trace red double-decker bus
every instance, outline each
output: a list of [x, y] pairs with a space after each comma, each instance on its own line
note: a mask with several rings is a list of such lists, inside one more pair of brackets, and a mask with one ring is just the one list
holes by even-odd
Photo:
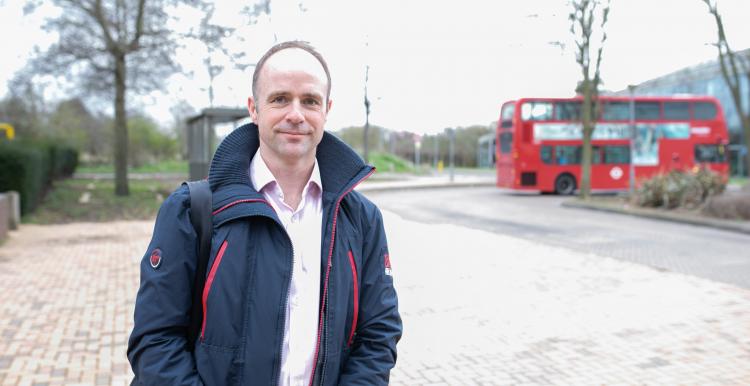
[[[727, 154], [728, 135], [722, 109], [716, 98], [703, 96], [635, 97], [631, 114], [631, 99], [627, 97], [604, 96], [599, 98], [600, 106], [592, 138], [591, 190], [620, 190], [629, 188], [630, 163], [633, 162], [636, 181], [658, 173], [676, 169], [691, 169], [698, 166], [705, 166], [728, 178], [729, 170]], [[503, 103], [496, 133], [496, 170], [498, 187], [565, 194], [573, 194], [580, 184], [582, 150], [581, 97], [573, 98], [524, 98]], [[634, 151], [631, 155], [631, 135]]]

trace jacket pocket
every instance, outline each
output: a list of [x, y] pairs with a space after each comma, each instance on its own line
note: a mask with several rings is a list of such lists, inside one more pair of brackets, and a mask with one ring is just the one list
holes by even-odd
[[358, 319], [359, 303], [359, 287], [357, 269], [355, 259], [352, 251], [350, 250], [348, 254], [352, 275], [353, 301], [353, 311], [351, 328], [349, 337], [347, 341], [347, 347], [351, 346], [356, 333]]
[[194, 356], [197, 370], [202, 381], [201, 385], [211, 386], [215, 385], [230, 386], [239, 385], [238, 379], [240, 367], [237, 361], [238, 349], [231, 349], [212, 345], [201, 342], [196, 345]]
[[207, 317], [207, 300], [216, 275], [216, 273], [221, 263], [228, 244], [227, 240], [224, 240], [220, 247], [213, 264], [207, 277], [203, 291], [202, 298], [202, 302], [203, 318], [201, 330], [200, 337], [201, 342], [203, 342], [205, 337], [205, 333]]

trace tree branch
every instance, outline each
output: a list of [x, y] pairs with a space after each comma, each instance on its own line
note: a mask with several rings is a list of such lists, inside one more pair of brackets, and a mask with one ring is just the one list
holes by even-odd
[[138, 50], [141, 36], [142, 36], [144, 28], [145, 0], [138, 0], [138, 9], [135, 24], [135, 32], [133, 38], [129, 44], [128, 51], [134, 51]]
[[[110, 31], [108, 25], [109, 23], [103, 13], [101, 0], [96, 0], [94, 5], [94, 9], [89, 13], [101, 27], [108, 51], [115, 53], [120, 51], [119, 48], [120, 48], [113, 39]], [[77, 6], [86, 10], [86, 9], [81, 3]], [[74, 1], [70, 3], [75, 4]]]

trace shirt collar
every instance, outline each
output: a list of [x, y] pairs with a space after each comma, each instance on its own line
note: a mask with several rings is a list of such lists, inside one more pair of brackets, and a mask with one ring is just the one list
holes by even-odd
[[[256, 191], [260, 192], [268, 185], [272, 183], [277, 186], [277, 182], [275, 177], [270, 170], [262, 156], [260, 151], [257, 151], [251, 161], [250, 166], [248, 171], [252, 184]], [[322, 192], [322, 185], [319, 166], [316, 158], [310, 178], [303, 191], [303, 196], [307, 191], [311, 185], [317, 186], [319, 192]]]

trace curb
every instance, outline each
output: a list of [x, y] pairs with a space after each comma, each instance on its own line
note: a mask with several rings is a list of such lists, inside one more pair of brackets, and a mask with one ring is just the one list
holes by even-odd
[[713, 228], [746, 234], [750, 234], [750, 221], [717, 220], [683, 216], [670, 213], [655, 212], [650, 210], [636, 209], [627, 209], [604, 204], [592, 203], [585, 203], [575, 199], [564, 201], [561, 205], [568, 208], [593, 210], [611, 213], [614, 213], [658, 220]]
[[[128, 180], [146, 180], [150, 179], [161, 180], [170, 180], [174, 179], [187, 180], [188, 178], [187, 174], [183, 173], [161, 172], [156, 173], [128, 173]], [[74, 173], [72, 177], [74, 179], [113, 180], [114, 180], [114, 173]]]
[[[399, 190], [418, 190], [425, 189], [448, 188], [480, 187], [496, 186], [494, 181], [472, 181], [470, 182], [442, 182], [418, 184], [412, 184], [373, 186], [368, 186], [366, 182], [354, 189], [361, 192], [377, 192]], [[373, 185], [379, 183], [373, 182]]]

